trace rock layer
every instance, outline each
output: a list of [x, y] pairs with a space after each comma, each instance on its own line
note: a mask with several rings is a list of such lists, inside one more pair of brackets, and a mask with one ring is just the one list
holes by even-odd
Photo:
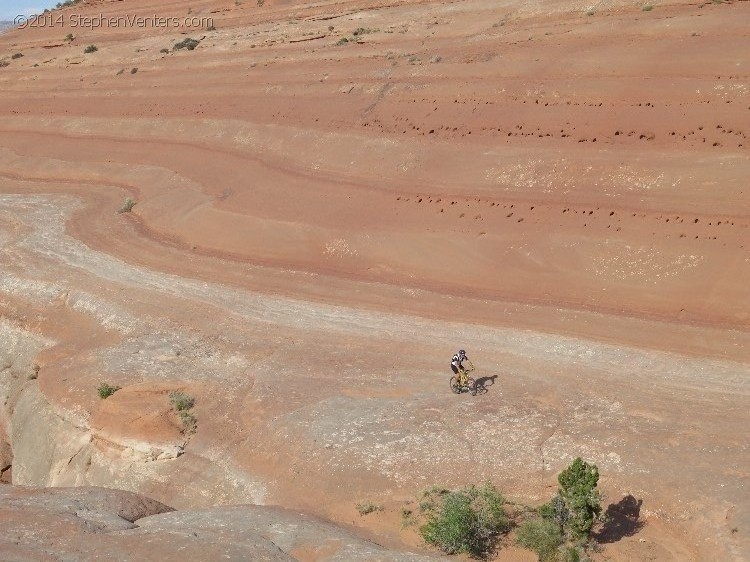
[[[603, 556], [624, 559], [740, 559], [748, 557], [747, 383], [750, 372], [748, 145], [747, 3], [661, 4], [648, 11], [630, 2], [611, 2], [592, 8], [570, 2], [297, 3], [134, 0], [84, 3], [60, 14], [211, 16], [216, 29], [195, 31], [118, 26], [106, 29], [30, 28], [0, 35], [0, 170], [0, 471], [16, 483], [41, 486], [97, 485], [139, 492], [181, 509], [271, 503], [360, 528], [397, 549], [416, 540], [388, 516], [358, 517], [355, 503], [371, 499], [398, 508], [427, 486], [492, 481], [521, 503], [542, 502], [554, 492], [556, 474], [578, 454], [599, 465], [608, 500], [641, 499], [643, 530], [607, 544]], [[468, 349], [487, 392], [475, 397], [449, 393], [447, 359], [459, 346]], [[193, 395], [197, 432], [189, 433], [168, 401], [170, 390]], [[297, 556], [295, 547], [274, 551], [268, 535], [252, 536], [263, 556]], [[195, 51], [170, 50], [184, 33], [201, 40]], [[96, 393], [103, 381], [123, 388], [104, 401]], [[188, 515], [154, 518], [164, 530]], [[127, 196], [136, 202], [130, 213], [116, 213]]]

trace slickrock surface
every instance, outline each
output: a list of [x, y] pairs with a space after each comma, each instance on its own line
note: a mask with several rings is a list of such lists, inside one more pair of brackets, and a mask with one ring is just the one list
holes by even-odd
[[[142, 519], [138, 529], [117, 531], [112, 510], [101, 516], [107, 532], [95, 535], [113, 548], [155, 549], [160, 535], [195, 525], [207, 538], [206, 560], [253, 550], [258, 559], [347, 559], [349, 539], [362, 554], [377, 542], [375, 558], [423, 549], [413, 529], [401, 529], [400, 509], [426, 487], [491, 481], [518, 503], [539, 504], [554, 494], [558, 472], [579, 455], [599, 465], [607, 506], [633, 495], [639, 507], [629, 526], [600, 536], [605, 549], [594, 560], [745, 560], [750, 558], [749, 400], [750, 352], [750, 2], [664, 3], [548, 1], [341, 2], [101, 0], [58, 11], [66, 23], [79, 15], [211, 17], [215, 28], [138, 27], [126, 24], [92, 29], [53, 24], [0, 34], [0, 144], [0, 476], [18, 486], [102, 486], [138, 492], [180, 510]], [[448, 391], [449, 358], [457, 348], [466, 348], [487, 391], [475, 397]], [[196, 432], [186, 431], [168, 399], [173, 390], [195, 397]], [[314, 529], [278, 541], [272, 526], [295, 519]], [[19, 543], [19, 556], [46, 558], [43, 538]], [[355, 505], [365, 500], [382, 504], [385, 510], [360, 518]], [[54, 515], [80, 538], [87, 523]], [[102, 381], [123, 388], [104, 401], [96, 393]], [[186, 36], [201, 41], [194, 50], [172, 50]], [[255, 526], [243, 540], [237, 510]], [[524, 553], [502, 549], [497, 560], [523, 560]], [[136, 202], [130, 213], [116, 213], [127, 196]], [[327, 547], [320, 535], [350, 537]], [[238, 504], [276, 505], [284, 508], [222, 507]], [[71, 548], [88, 548], [89, 538], [72, 541]], [[27, 493], [3, 486], [3, 496]]]

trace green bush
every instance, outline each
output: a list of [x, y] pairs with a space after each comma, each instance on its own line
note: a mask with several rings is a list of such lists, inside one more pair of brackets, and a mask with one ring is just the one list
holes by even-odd
[[645, 5], [642, 7], [642, 11], [649, 11], [653, 10], [653, 5]]
[[599, 475], [597, 466], [583, 461], [580, 457], [575, 459], [573, 463], [559, 474], [558, 479], [560, 486], [558, 494], [561, 498], [567, 511], [564, 527], [574, 540], [580, 541], [588, 538], [595, 520], [602, 510], [600, 498], [597, 486]]
[[98, 51], [98, 48], [94, 45], [88, 45], [84, 50], [84, 54], [88, 54], [93, 53]]
[[489, 482], [478, 488], [474, 486], [455, 491], [434, 488], [425, 492], [420, 508], [427, 521], [420, 529], [420, 533], [425, 541], [449, 554], [468, 553], [474, 556], [482, 556], [490, 550], [497, 536], [511, 527], [503, 508], [504, 498], [494, 486]]
[[[127, 213], [131, 212], [136, 203], [135, 201], [128, 197], [124, 201], [123, 205], [119, 208], [117, 212], [120, 213]], [[124, 71], [122, 71], [117, 74], [120, 74]]]
[[576, 548], [570, 546], [566, 546], [561, 548], [559, 554], [559, 558], [561, 562], [580, 562], [581, 558], [579, 552]]
[[113, 386], [103, 381], [99, 386], [97, 390], [98, 394], [101, 399], [105, 399], [112, 395], [116, 392], [122, 388], [118, 386]]
[[362, 516], [372, 513], [376, 511], [381, 511], [384, 509], [380, 506], [370, 501], [358, 503], [356, 507], [359, 514]]
[[184, 40], [177, 43], [173, 46], [173, 50], [179, 50], [186, 49], [191, 51], [195, 49], [199, 45], [200, 41], [190, 38], [185, 38]]
[[170, 403], [175, 410], [179, 412], [190, 410], [195, 405], [195, 399], [183, 392], [179, 391], [171, 391], [168, 395]]
[[184, 430], [186, 434], [192, 434], [196, 432], [197, 426], [197, 420], [193, 414], [188, 411], [179, 411], [179, 415], [183, 425]]
[[564, 540], [560, 527], [554, 522], [546, 519], [530, 519], [521, 524], [516, 535], [516, 542], [521, 546], [535, 552], [538, 556], [540, 562], [555, 562], [558, 558], [558, 548], [563, 544]]
[[541, 506], [537, 510], [539, 515], [543, 518], [557, 523], [561, 530], [563, 530], [567, 524], [569, 516], [569, 512], [561, 495], [558, 492], [548, 503]]

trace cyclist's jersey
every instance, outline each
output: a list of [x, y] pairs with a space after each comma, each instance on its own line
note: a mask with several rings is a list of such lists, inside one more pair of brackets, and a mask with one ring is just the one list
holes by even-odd
[[464, 360], [458, 355], [460, 354], [454, 354], [452, 358], [451, 365], [455, 366], [457, 368], [463, 369], [462, 361]]

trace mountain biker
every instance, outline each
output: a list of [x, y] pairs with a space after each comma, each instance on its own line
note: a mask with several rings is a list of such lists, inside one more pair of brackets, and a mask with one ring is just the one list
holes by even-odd
[[453, 355], [451, 363], [451, 368], [454, 374], [458, 375], [458, 382], [460, 386], [464, 386], [467, 381], [467, 371], [462, 362], [466, 360], [473, 369], [473, 365], [468, 357], [464, 349], [460, 349], [457, 353]]

